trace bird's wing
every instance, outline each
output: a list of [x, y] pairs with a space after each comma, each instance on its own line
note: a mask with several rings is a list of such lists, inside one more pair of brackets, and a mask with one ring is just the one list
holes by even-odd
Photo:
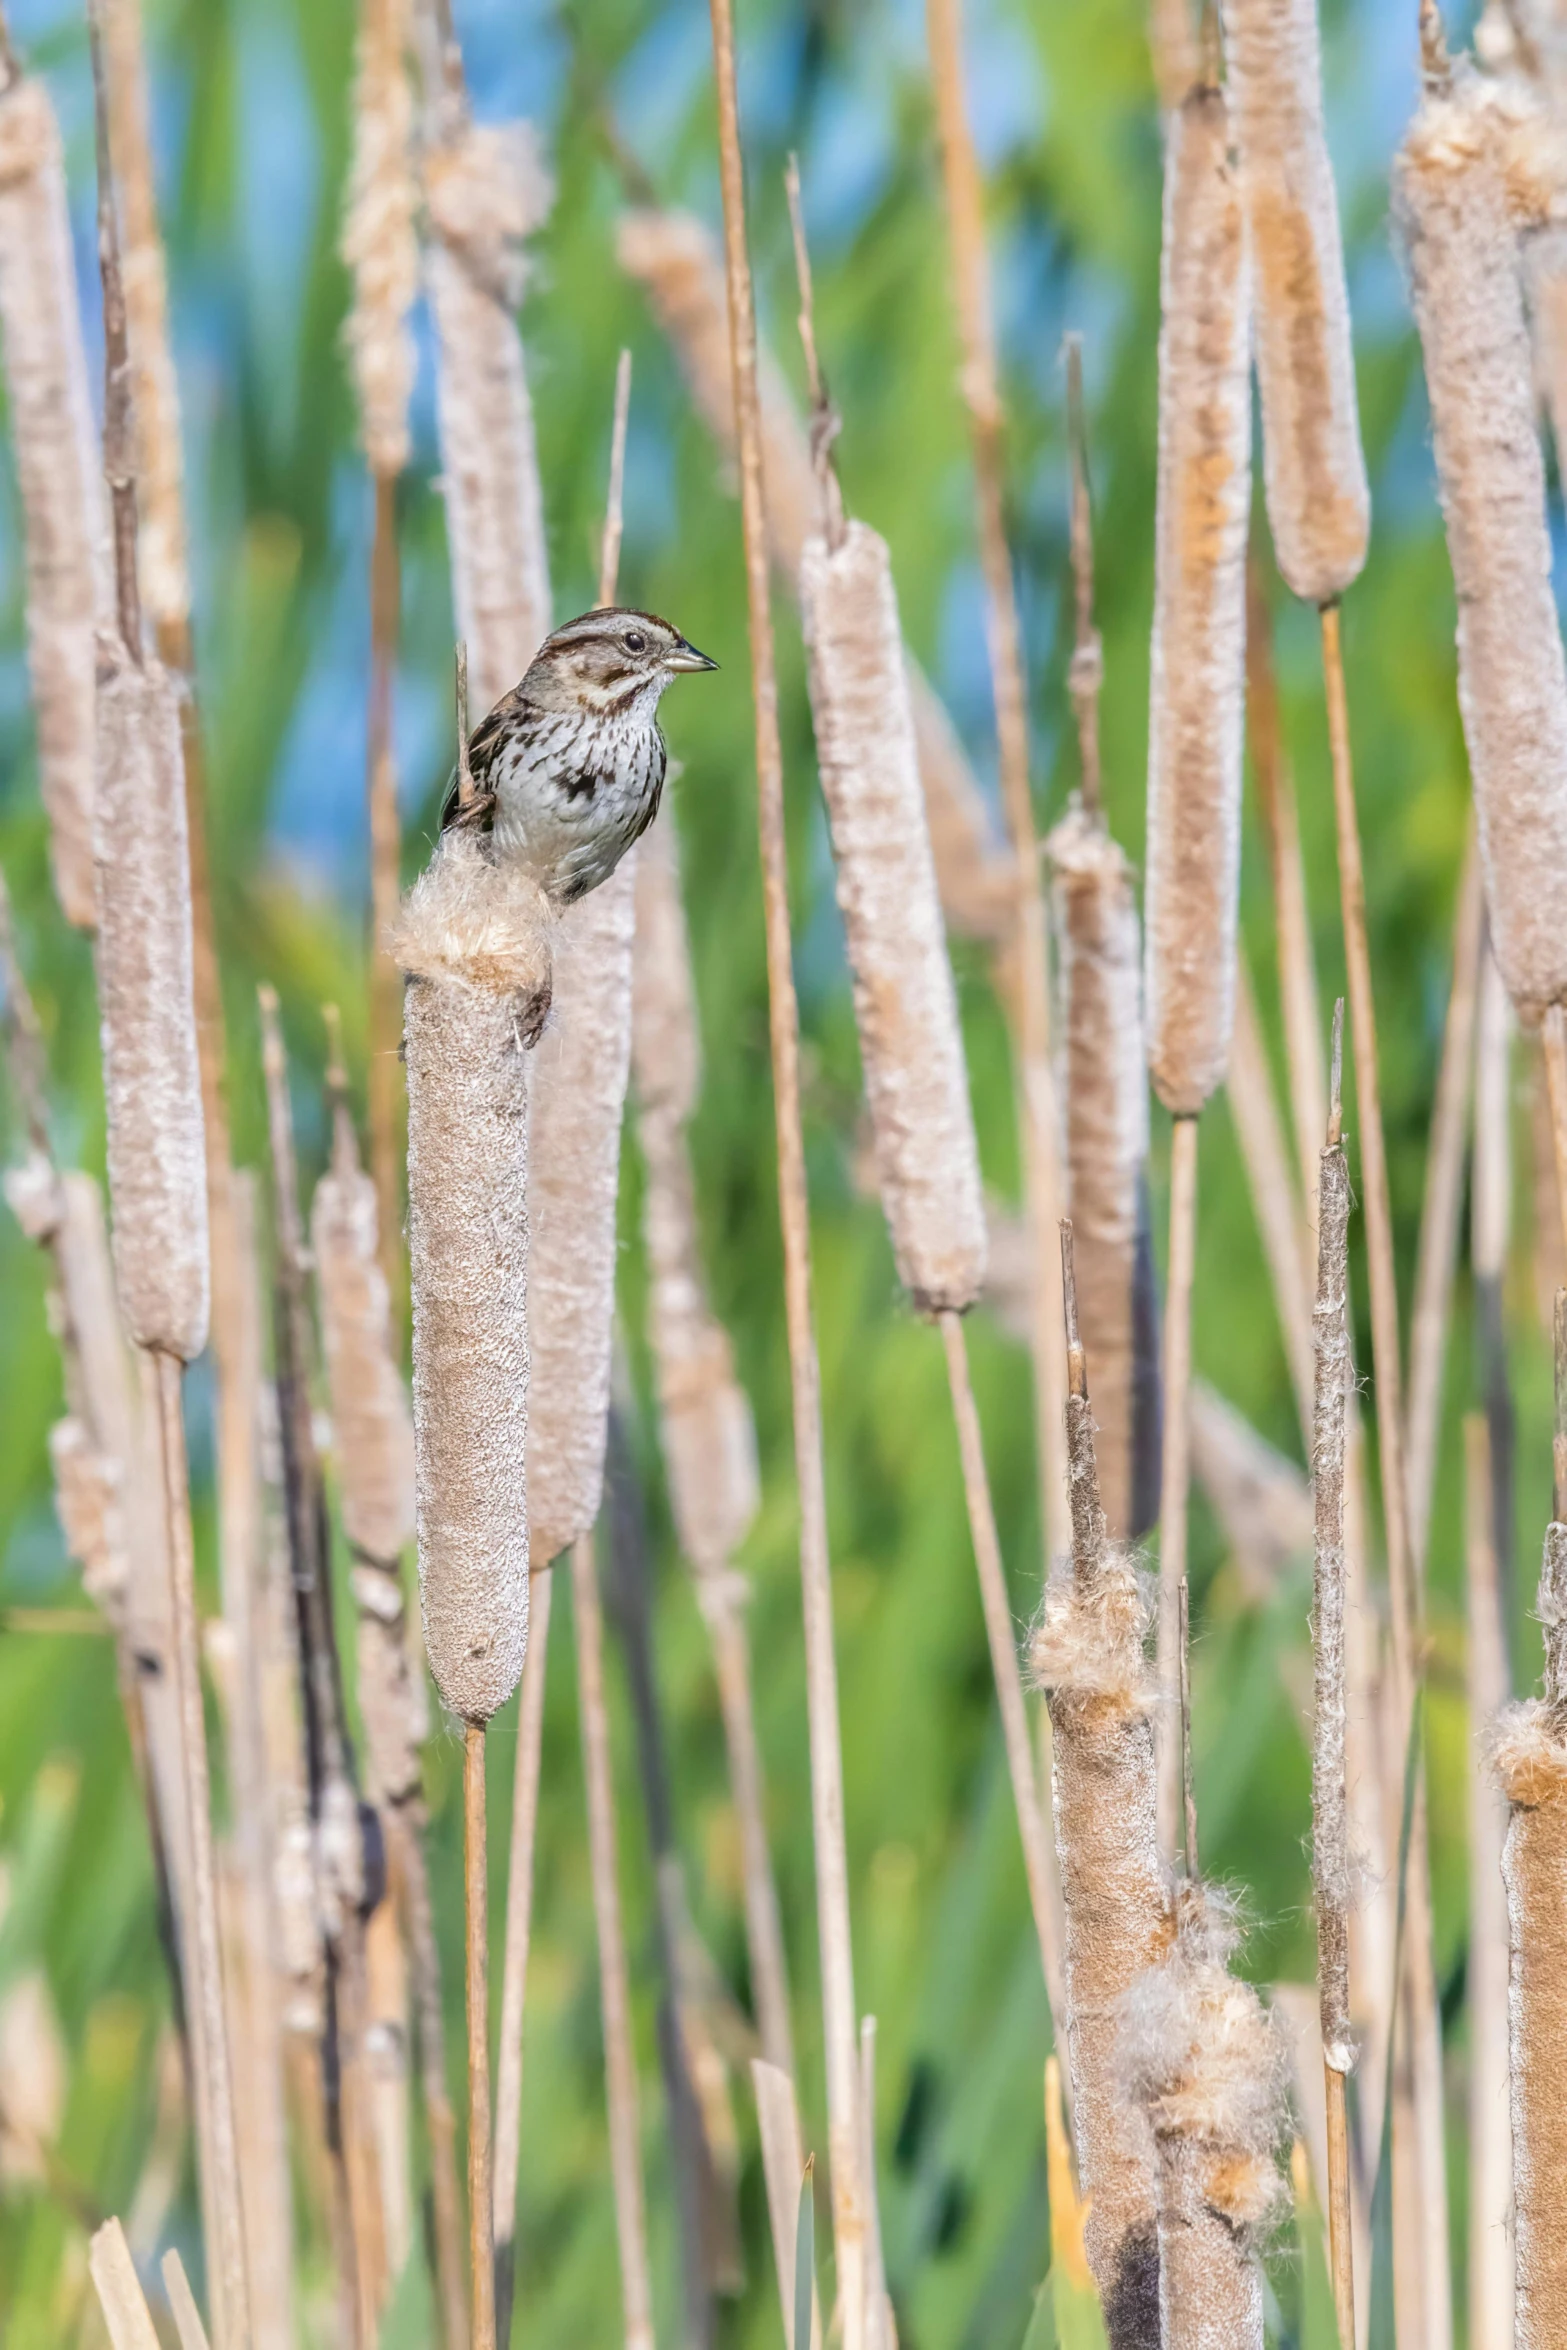
[[[482, 831], [493, 828], [494, 794], [489, 784], [489, 769], [501, 740], [517, 716], [521, 700], [520, 689], [513, 689], [499, 701], [469, 737], [469, 762], [477, 793], [473, 812], [466, 821]], [[460, 818], [460, 790], [458, 770], [455, 764], [450, 773], [441, 811], [440, 829], [444, 831]]]

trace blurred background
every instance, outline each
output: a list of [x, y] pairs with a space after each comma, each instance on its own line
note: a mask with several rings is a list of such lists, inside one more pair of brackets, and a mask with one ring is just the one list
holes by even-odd
[[[877, 2121], [888, 2276], [906, 2350], [1020, 2343], [1048, 2259], [1041, 2069], [1050, 2044], [936, 1339], [901, 1298], [881, 1217], [860, 1181], [860, 1075], [793, 609], [779, 600], [795, 918], [825, 1399], [858, 1998], [879, 2020]], [[345, 0], [149, 0], [148, 38], [194, 539], [195, 624], [232, 1106], [241, 1163], [265, 1160], [255, 989], [278, 988], [307, 1181], [324, 1152], [322, 1002], [342, 1005], [356, 1100], [363, 1104], [366, 939], [365, 713], [371, 502], [340, 339], [349, 281], [336, 252], [347, 147], [354, 22]], [[709, 26], [699, 0], [467, 0], [456, 13], [476, 116], [538, 124], [556, 182], [523, 312], [558, 619], [593, 602], [617, 349], [634, 352], [621, 597], [664, 613], [723, 664], [667, 705], [707, 1083], [692, 1134], [713, 1300], [734, 1339], [758, 1423], [764, 1508], [739, 1562], [749, 1575], [761, 1735], [792, 1974], [808, 2146], [825, 2140], [795, 1516], [778, 1237], [739, 514], [725, 467], [616, 243], [617, 216], [650, 193], [717, 228]], [[15, 2350], [90, 2339], [86, 2228], [133, 2208], [158, 2136], [170, 1998], [109, 1644], [29, 1613], [80, 1603], [52, 1506], [46, 1435], [61, 1406], [41, 1259], [0, 1213], [0, 2330]], [[1065, 687], [1071, 636], [1062, 334], [1083, 335], [1103, 642], [1105, 795], [1112, 828], [1141, 859], [1151, 587], [1161, 130], [1140, 0], [1065, 10], [972, 0], [966, 31], [971, 106], [986, 175], [1041, 830], [1076, 779]], [[892, 547], [907, 638], [945, 697], [988, 792], [996, 773], [967, 449], [921, 10], [913, 0], [748, 0], [740, 15], [740, 75], [762, 335], [802, 389], [783, 167], [799, 155], [847, 501]], [[1387, 166], [1414, 100], [1415, 10], [1330, 3], [1323, 26], [1375, 527], [1343, 616], [1364, 830], [1401, 1289], [1407, 1301], [1469, 798], [1454, 690], [1452, 589], [1436, 506], [1417, 350], [1387, 220]], [[525, 2072], [517, 2336], [540, 2347], [611, 2340], [620, 2324], [569, 1606], [552, 1642]], [[1309, 1555], [1239, 1562], [1200, 1490], [1193, 1499], [1194, 1738], [1204, 1863], [1241, 1894], [1257, 1980], [1310, 1980], [1309, 1759], [1299, 1731]], [[731, 1987], [745, 1996], [741, 1884], [710, 1649], [669, 1530], [643, 1335], [644, 1280], [634, 1124], [622, 1167], [620, 1549], [643, 1527], [675, 1821], [697, 1926]], [[54, 905], [37, 789], [25, 658], [20, 508], [0, 432], [0, 853], [47, 1039], [56, 1142], [64, 1162], [101, 1170], [104, 1134], [90, 947]], [[1461, 1273], [1431, 1552], [1429, 1715], [1438, 1970], [1449, 2030], [1455, 2260], [1461, 2265], [1465, 1737], [1459, 1417], [1478, 1392], [1467, 1277]], [[426, 858], [449, 760], [452, 619], [427, 321], [402, 491], [402, 648], [395, 696], [406, 875]], [[1298, 1468], [1300, 1446], [1254, 1215], [1223, 1096], [1205, 1120], [1194, 1356], [1200, 1375]], [[1525, 1613], [1550, 1499], [1548, 1353], [1538, 1303], [1557, 1276], [1536, 1259], [1531, 1045], [1514, 1052], [1515, 1232], [1506, 1289], [1516, 1418], [1515, 1670], [1521, 1687], [1539, 1667]], [[677, 2338], [676, 2228], [656, 2052], [652, 1879], [622, 1648], [609, 1657], [661, 2340]], [[1324, 999], [1343, 984], [1315, 618], [1266, 564]], [[1026, 1350], [1003, 1298], [973, 1318], [978, 1389], [1020, 1629], [1040, 1592], [1041, 1553]], [[98, 351], [90, 87], [80, 10], [17, 0], [12, 35], [62, 112], [90, 351]], [[954, 943], [986, 1177], [1002, 1203], [1018, 1195], [1007, 1036], [980, 950]], [[439, 1725], [427, 1758], [451, 2051], [460, 2050], [460, 1740]], [[778, 2317], [748, 2084], [734, 2082], [743, 2163], [744, 2297], [724, 2306], [721, 2338], [777, 2341]], [[8, 2031], [57, 2065], [56, 2130], [42, 2166], [3, 2125]], [[1243, 924], [1278, 1073], [1271, 897], [1249, 806]], [[491, 1733], [493, 1913], [499, 1931], [516, 1702]], [[211, 1435], [200, 1368], [189, 1384], [204, 1575], [212, 1571]], [[417, 2251], [388, 2321], [388, 2340], [430, 2339], [430, 2283]], [[1287, 2235], [1270, 2269], [1274, 2338], [1298, 2338], [1301, 2280]], [[195, 2183], [176, 2168], [159, 2225], [195, 2267]], [[1152, 1222], [1161, 1256], [1166, 1139], [1156, 1115]]]

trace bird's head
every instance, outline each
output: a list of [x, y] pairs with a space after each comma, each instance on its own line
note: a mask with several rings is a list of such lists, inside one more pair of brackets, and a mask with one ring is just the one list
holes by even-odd
[[611, 608], [594, 610], [560, 627], [546, 639], [522, 683], [523, 697], [539, 708], [576, 710], [607, 718], [624, 714], [649, 696], [654, 702], [675, 675], [716, 669], [717, 663], [698, 651], [664, 619], [639, 610]]

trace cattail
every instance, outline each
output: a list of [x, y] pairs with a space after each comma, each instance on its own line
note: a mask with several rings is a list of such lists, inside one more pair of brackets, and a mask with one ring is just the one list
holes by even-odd
[[1159, 374], [1159, 452], [1148, 798], [1146, 1013], [1150, 1070], [1162, 1100], [1177, 1115], [1194, 1115], [1224, 1076], [1232, 1014], [1237, 914], [1244, 693], [1245, 557], [1250, 488], [1249, 261], [1245, 214], [1230, 151], [1229, 111], [1219, 89], [1193, 88], [1170, 125], [1166, 159]]
[[1228, 1915], [1207, 1887], [1188, 1882], [1177, 1895], [1177, 1933], [1171, 1952], [1137, 1982], [1122, 2009], [1120, 2059], [1124, 2091], [1144, 2110], [1152, 2130], [1158, 2179], [1161, 2330], [1150, 2337], [1169, 2350], [1263, 2350], [1263, 2286], [1258, 2246], [1285, 2196], [1285, 2183], [1275, 2157], [1286, 2123], [1287, 2054], [1283, 2040], [1253, 1988], [1228, 1971], [1236, 1934]]
[[1149, 1262], [1144, 1167], [1148, 1141], [1147, 1082], [1143, 1050], [1140, 934], [1130, 864], [1103, 824], [1075, 805], [1045, 842], [1052, 877], [1062, 1015], [1061, 1046], [1068, 1207], [1073, 1223], [1079, 1304], [1091, 1388], [1095, 1397], [1101, 1494], [1112, 1539], [1136, 1538], [1156, 1514], [1160, 1403], [1152, 1371], [1152, 1268]]
[[561, 915], [556, 939], [552, 1017], [533, 1060], [528, 1311], [532, 1358], [529, 1499], [530, 1552], [534, 1566], [541, 1569], [594, 1524], [600, 1507], [607, 1426], [615, 1275], [615, 1218], [621, 1124], [629, 1065], [635, 872], [629, 857], [610, 881]]
[[527, 1635], [528, 1511], [523, 1468], [528, 1411], [528, 1106], [525, 1049], [549, 972], [549, 919], [540, 893], [522, 875], [490, 864], [480, 842], [450, 831], [406, 902], [393, 949], [407, 977], [405, 1040], [409, 1093], [409, 1242], [414, 1314], [414, 1409], [418, 1546], [426, 1648], [444, 1703], [471, 1723], [486, 1721], [512, 1692], [522, 1667]]
[[1531, 1026], [1567, 989], [1567, 671], [1551, 584], [1551, 556], [1518, 246], [1509, 204], [1508, 166], [1471, 73], [1436, 66], [1400, 152], [1393, 179], [1430, 399], [1438, 480], [1458, 604], [1459, 696], [1473, 781], [1493, 946], [1514, 1003]]
[[547, 212], [551, 188], [527, 125], [465, 126], [455, 142], [427, 154], [424, 175], [431, 239], [427, 254], [427, 280], [438, 346], [438, 416], [458, 633], [468, 643], [473, 700], [482, 714], [519, 681], [551, 625], [547, 549], [531, 407], [515, 314], [525, 278], [522, 243]]
[[358, 30], [353, 114], [354, 144], [341, 253], [354, 278], [354, 301], [346, 326], [366, 456], [374, 473], [394, 477], [406, 465], [409, 449], [407, 413], [416, 359], [407, 317], [418, 289], [419, 260], [415, 224], [418, 198], [412, 159], [413, 103], [405, 62], [406, 0], [364, 0]]
[[984, 1212], [964, 1055], [923, 806], [891, 569], [885, 542], [863, 522], [849, 521], [837, 546], [814, 535], [803, 550], [800, 585], [820, 774], [830, 822], [881, 1192], [901, 1279], [923, 1311], [962, 1312], [979, 1294], [985, 1270]]
[[1508, 1921], [1503, 1866], [1508, 1811], [1491, 1766], [1490, 1739], [1510, 1696], [1504, 1608], [1496, 1546], [1491, 1450], [1485, 1419], [1478, 1411], [1465, 1419], [1466, 1593], [1468, 1619], [1470, 1932], [1466, 1990], [1469, 2013], [1469, 2340], [1472, 2350], [1506, 2350], [1513, 2333], [1512, 2157], [1508, 2078]]
[[1118, 2003], [1166, 1945], [1170, 1902], [1159, 1854], [1152, 1710], [1155, 1698], [1144, 1654], [1151, 1607], [1130, 1555], [1108, 1543], [1098, 1483], [1094, 1431], [1071, 1269], [1070, 1227], [1063, 1228], [1069, 1383], [1066, 1417], [1073, 1537], [1070, 1563], [1053, 1573], [1029, 1655], [1034, 1680], [1048, 1695], [1053, 1741], [1054, 1811], [1066, 1921], [1067, 2035], [1081, 2186], [1088, 2201], [1085, 2241], [1104, 2307], [1112, 2350], [1149, 2350], [1160, 2341], [1157, 2209], [1145, 2130], [1125, 2092], [1117, 2058]]
[[[905, 653], [920, 772], [943, 909], [950, 930], [1008, 950], [1015, 928], [1016, 885], [1010, 858], [996, 838], [985, 802], [950, 718], [919, 666]], [[735, 444], [726, 298], [721, 261], [707, 229], [689, 213], [640, 210], [622, 216], [617, 244], [621, 267], [647, 289], [660, 324], [677, 352], [698, 409], [720, 446], [732, 456]], [[817, 496], [808, 441], [778, 369], [764, 351], [760, 364], [760, 414], [768, 539], [772, 560], [791, 591], [796, 592], [805, 544], [817, 524]]]
[[0, 94], [0, 327], [4, 340], [4, 373], [24, 521], [29, 661], [37, 731], [40, 789], [49, 819], [53, 870], [61, 904], [69, 920], [83, 929], [93, 926], [94, 626], [103, 571], [103, 506], [79, 311], [61, 141], [53, 105], [41, 81], [18, 78]]
[[1341, 596], [1364, 564], [1369, 528], [1369, 494], [1359, 432], [1351, 331], [1334, 179], [1325, 136], [1317, 0], [1224, 0], [1225, 61], [1253, 259], [1257, 368], [1261, 398], [1267, 512], [1279, 568], [1291, 590], [1318, 606]]
[[139, 667], [119, 641], [104, 637], [99, 642], [95, 816], [98, 934], [97, 955], [116, 1280], [127, 1332], [137, 1344], [189, 1361], [203, 1351], [208, 1323], [207, 1204], [203, 1121], [192, 990], [191, 908], [179, 711], [173, 680], [156, 661]]

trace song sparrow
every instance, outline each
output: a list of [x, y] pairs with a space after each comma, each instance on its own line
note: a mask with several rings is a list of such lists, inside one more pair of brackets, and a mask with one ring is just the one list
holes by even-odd
[[618, 607], [592, 611], [560, 627], [546, 640], [519, 685], [504, 695], [469, 737], [469, 758], [476, 791], [464, 810], [453, 771], [441, 825], [470, 824], [491, 831], [497, 857], [519, 860], [550, 897], [569, 904], [604, 882], [656, 813], [666, 772], [666, 745], [656, 717], [660, 698], [675, 675], [717, 668], [661, 617]]

